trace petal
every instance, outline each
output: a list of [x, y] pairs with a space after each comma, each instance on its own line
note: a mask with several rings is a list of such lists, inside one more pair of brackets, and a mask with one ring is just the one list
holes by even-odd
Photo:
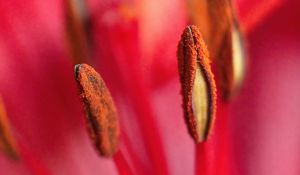
[[1, 14], [0, 41], [1, 51], [0, 80], [1, 84], [0, 91], [3, 96], [7, 109], [7, 113], [10, 119], [19, 144], [30, 152], [30, 157], [54, 174], [93, 174], [101, 172], [105, 174], [116, 174], [116, 168], [112, 160], [99, 158], [91, 146], [91, 144], [87, 137], [85, 128], [83, 124], [83, 113], [77, 95], [76, 87], [73, 78], [73, 66], [65, 50], [62, 5], [59, 1], [52, 1], [48, 3], [37, 1], [32, 1], [25, 3], [17, 1], [4, 1], [0, 3]]
[[249, 35], [249, 68], [247, 77], [241, 95], [232, 107], [232, 120], [234, 143], [234, 147], [238, 171], [237, 174], [256, 175], [271, 174], [273, 175], [286, 174], [294, 175], [299, 174], [299, 132], [299, 117], [300, 113], [299, 106], [300, 102], [299, 97], [299, 90], [300, 86], [299, 79], [300, 70], [299, 68], [300, 62], [299, 58], [300, 54], [299, 50], [300, 30], [299, 20], [300, 14], [296, 7], [300, 6], [298, 1], [289, 1]]
[[237, 11], [237, 13], [241, 22], [241, 27], [248, 33], [254, 30], [255, 30], [256, 27], [264, 22], [264, 19], [271, 15], [276, 10], [281, 7], [281, 5], [287, 2], [286, 0], [255, 0], [251, 1], [243, 0], [235, 0], [233, 1], [236, 7]]

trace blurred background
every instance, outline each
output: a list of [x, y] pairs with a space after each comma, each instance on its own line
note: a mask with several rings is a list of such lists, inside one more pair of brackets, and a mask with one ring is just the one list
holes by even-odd
[[[300, 21], [299, 1], [295, 0], [232, 0], [232, 7], [238, 19], [247, 55], [244, 81], [240, 90], [230, 101], [219, 101], [214, 132], [204, 150], [205, 157], [201, 157], [201, 145], [196, 146], [188, 134], [183, 115], [177, 66], [176, 49], [182, 32], [187, 25], [193, 23], [191, 13], [191, 2], [198, 2], [201, 14], [201, 4], [208, 4], [203, 0], [74, 0], [32, 1], [13, 0], [0, 2], [0, 93], [1, 97], [0, 114], [0, 174], [15, 175], [50, 175], [137, 174], [154, 174], [255, 175], [298, 175], [300, 171], [300, 107], [300, 58]], [[90, 64], [102, 75], [116, 103], [122, 130], [119, 152], [114, 158], [102, 158], [95, 151], [86, 132], [83, 109], [81, 105], [73, 75], [73, 68], [75, 64], [84, 62]], [[214, 171], [200, 171], [205, 167]]]

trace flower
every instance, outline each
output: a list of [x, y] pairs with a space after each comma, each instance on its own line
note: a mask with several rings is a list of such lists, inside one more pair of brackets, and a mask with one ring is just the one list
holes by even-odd
[[10, 174], [126, 174], [194, 174], [195, 168], [214, 166], [220, 174], [297, 174], [298, 128], [298, 94], [299, 54], [298, 47], [299, 33], [297, 1], [270, 0], [246, 2], [245, 0], [236, 0], [237, 13], [246, 36], [249, 54], [247, 75], [239, 95], [228, 104], [219, 104], [214, 134], [205, 149], [197, 148], [198, 155], [202, 155], [202, 151], [209, 156], [215, 152], [220, 153], [218, 157], [210, 162], [202, 162], [205, 158], [198, 157], [195, 164], [195, 145], [187, 133], [182, 110], [176, 58], [176, 48], [181, 33], [187, 24], [186, 5], [184, 1], [102, 1], [89, 0], [86, 6], [91, 18], [88, 36], [79, 41], [88, 43], [85, 48], [89, 52], [84, 59], [95, 67], [103, 77], [115, 101], [119, 116], [121, 128], [120, 152], [112, 159], [99, 157], [88, 138], [83, 119], [83, 112], [73, 75], [74, 57], [66, 36], [65, 5], [62, 1], [29, 1], [25, 3], [16, 0], [0, 2], [1, 17], [0, 38], [0, 93], [9, 120], [12, 134], [17, 144], [20, 156], [19, 162], [11, 160], [3, 153], [0, 157], [1, 173]]

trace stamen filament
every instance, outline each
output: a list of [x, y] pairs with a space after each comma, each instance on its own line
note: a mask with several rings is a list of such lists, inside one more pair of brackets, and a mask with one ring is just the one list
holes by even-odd
[[[138, 50], [136, 47], [136, 43], [132, 44], [133, 48], [128, 48], [130, 45], [128, 40], [120, 40], [119, 38], [123, 36], [117, 36], [117, 33], [112, 30], [107, 31], [110, 32], [109, 37], [107, 44], [112, 48], [127, 48], [127, 50], [115, 50], [111, 53], [113, 58], [114, 66], [117, 70], [118, 69], [121, 73], [114, 78], [121, 84], [118, 85], [123, 87], [123, 92], [125, 92], [134, 107], [136, 115], [134, 115], [135, 119], [139, 124], [139, 130], [141, 133], [144, 145], [149, 158], [153, 167], [153, 173], [161, 175], [167, 175], [170, 173], [168, 171], [165, 153], [161, 140], [160, 134], [158, 132], [158, 127], [156, 124], [153, 110], [151, 106], [149, 94], [150, 92], [149, 88], [143, 81], [142, 72], [142, 68], [138, 67], [140, 65], [138, 55]], [[127, 36], [131, 41], [129, 42], [135, 42], [135, 37], [129, 38], [131, 37]]]

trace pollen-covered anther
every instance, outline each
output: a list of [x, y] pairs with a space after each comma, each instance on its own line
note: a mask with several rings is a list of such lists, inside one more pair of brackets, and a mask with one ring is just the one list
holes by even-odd
[[208, 53], [207, 48], [203, 40], [199, 30], [196, 26], [188, 26], [184, 31], [179, 42], [177, 55], [178, 59], [179, 73], [181, 85], [181, 91], [183, 98], [183, 105], [184, 113], [187, 125], [190, 133], [194, 139], [196, 143], [202, 142], [207, 139], [211, 130], [215, 116], [216, 106], [216, 86], [213, 74], [211, 70], [210, 62]]
[[113, 156], [116, 152], [118, 147], [120, 128], [119, 130], [119, 125], [117, 113], [113, 100], [103, 80], [99, 74], [90, 66], [86, 64], [79, 64], [75, 66], [75, 78], [79, 87], [80, 93], [81, 98], [84, 105], [86, 116], [86, 121], [90, 137], [99, 153], [103, 156], [109, 157]]

